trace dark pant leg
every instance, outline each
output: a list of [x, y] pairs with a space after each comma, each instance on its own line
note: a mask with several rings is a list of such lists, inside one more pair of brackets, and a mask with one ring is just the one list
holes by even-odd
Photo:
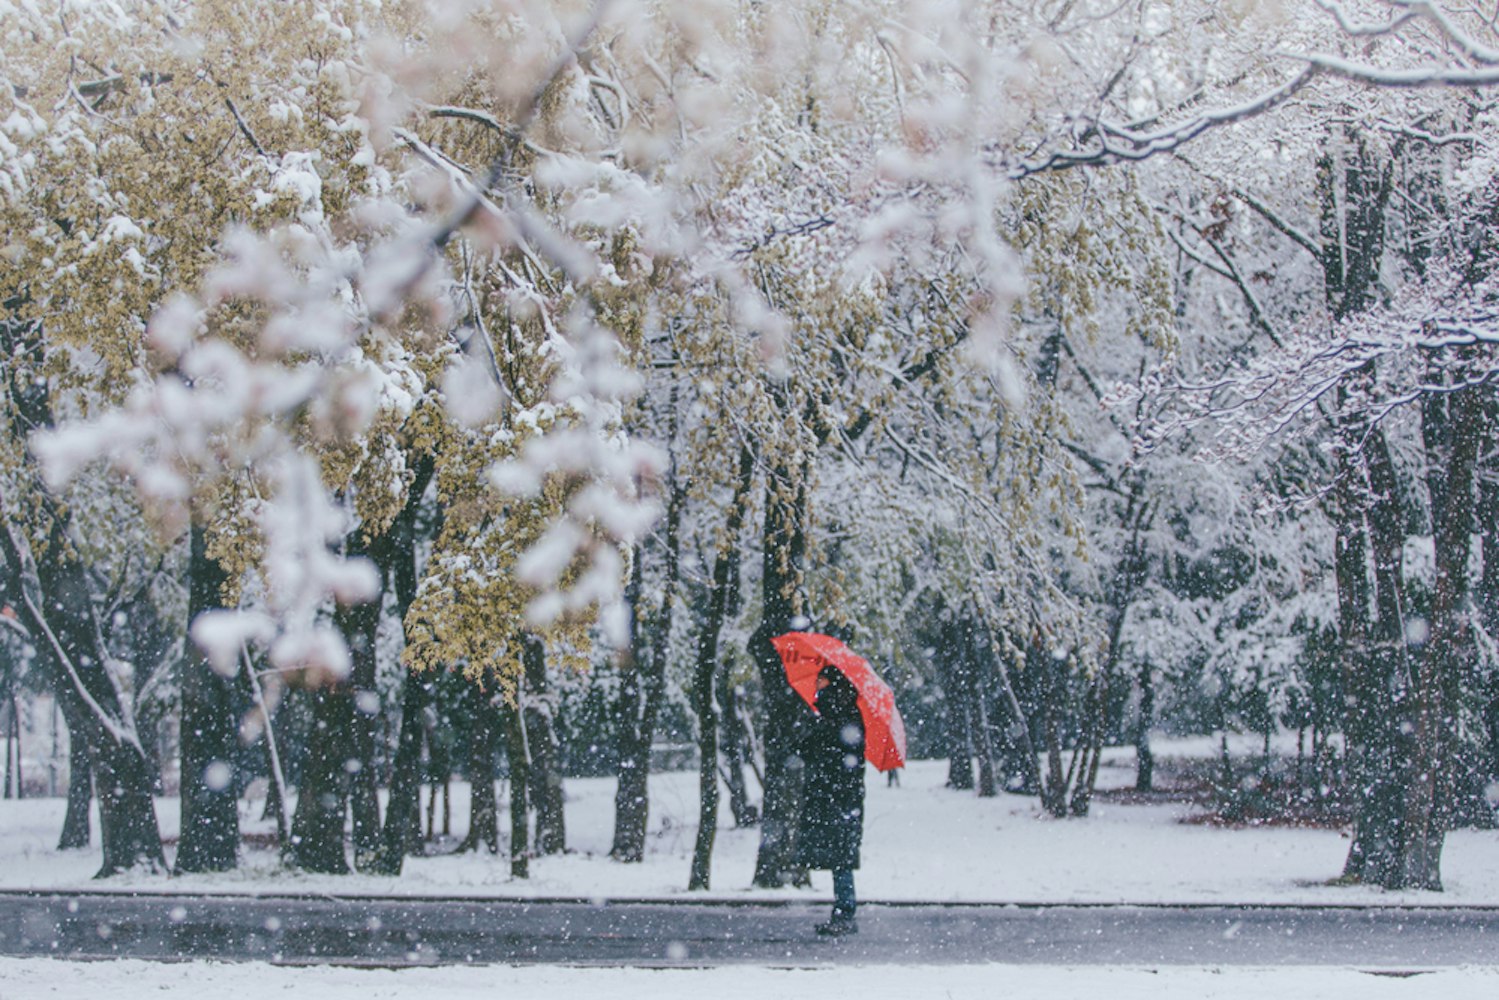
[[833, 914], [835, 918], [850, 919], [854, 917], [857, 903], [855, 895], [854, 874], [852, 869], [834, 869], [832, 873], [834, 892], [834, 903]]

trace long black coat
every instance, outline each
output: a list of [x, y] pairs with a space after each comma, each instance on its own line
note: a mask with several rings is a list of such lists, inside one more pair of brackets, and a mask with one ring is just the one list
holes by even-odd
[[813, 869], [851, 869], [859, 867], [864, 809], [864, 726], [856, 704], [857, 695], [851, 684], [841, 680], [818, 692], [816, 702], [818, 714], [798, 746], [805, 764], [803, 808], [796, 851], [797, 862]]

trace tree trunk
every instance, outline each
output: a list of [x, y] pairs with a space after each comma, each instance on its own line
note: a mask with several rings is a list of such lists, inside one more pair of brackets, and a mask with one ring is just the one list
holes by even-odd
[[[478, 687], [471, 685], [464, 695], [472, 704], [470, 755], [468, 769], [471, 792], [470, 827], [465, 839], [457, 846], [455, 853], [478, 851], [481, 846], [487, 847], [490, 853], [499, 853], [498, 808], [495, 788], [494, 747], [497, 713], [488, 696]], [[515, 780], [512, 766], [512, 785]]]
[[1428, 463], [1428, 487], [1431, 497], [1436, 572], [1429, 637], [1417, 671], [1412, 697], [1414, 713], [1413, 756], [1406, 801], [1404, 848], [1399, 882], [1406, 888], [1441, 890], [1440, 860], [1452, 801], [1454, 749], [1459, 729], [1459, 700], [1473, 648], [1467, 607], [1474, 474], [1485, 429], [1477, 390], [1464, 388], [1444, 398], [1432, 394], [1423, 402], [1423, 431]]
[[1067, 698], [1065, 673], [1062, 660], [1036, 642], [1031, 649], [1032, 668], [1044, 670], [1043, 728], [1047, 765], [1041, 788], [1041, 804], [1050, 815], [1059, 818], [1066, 816], [1067, 804], [1066, 800], [1067, 778], [1062, 767], [1061, 714]]
[[[760, 809], [751, 803], [744, 771], [747, 762], [761, 780], [747, 721], [743, 688], [732, 682], [729, 659], [721, 659], [715, 683], [721, 723], [720, 751], [730, 798], [730, 807], [735, 826], [740, 828], [757, 825], [760, 818]], [[741, 606], [740, 549], [737, 533], [729, 548], [730, 564], [727, 577], [726, 619], [738, 615]], [[753, 490], [753, 474], [756, 450], [747, 445], [741, 448], [741, 487]], [[749, 493], [742, 505], [741, 520], [748, 515]]]
[[[428, 744], [428, 768], [427, 777], [432, 786], [428, 804], [426, 822], [426, 839], [430, 842], [438, 835], [435, 820], [436, 806], [440, 792], [444, 803], [442, 830], [444, 836], [450, 835], [450, 785], [452, 773], [453, 738], [451, 727], [435, 725], [426, 732]], [[440, 699], [443, 692], [439, 686], [436, 695]]]
[[263, 737], [264, 761], [268, 777], [268, 789], [261, 818], [275, 820], [279, 848], [284, 858], [290, 848], [291, 836], [286, 773], [276, 730], [275, 710], [279, 705], [282, 692], [278, 685], [270, 696], [266, 693], [267, 685], [257, 673], [255, 661], [247, 659], [239, 675], [242, 681], [243, 693], [260, 716], [264, 727]]
[[342, 683], [309, 691], [313, 704], [313, 725], [303, 766], [292, 826], [292, 862], [309, 873], [348, 874], [350, 870], [344, 849], [344, 830], [349, 791], [347, 762], [353, 759], [350, 741], [353, 719], [353, 700], [348, 684]]
[[[1405, 770], [1400, 739], [1401, 692], [1394, 667], [1404, 652], [1404, 636], [1400, 633], [1399, 521], [1393, 514], [1398, 497], [1380, 429], [1354, 421], [1334, 422], [1339, 441], [1332, 515], [1336, 525], [1334, 562], [1338, 591], [1338, 622], [1348, 709], [1344, 723], [1351, 798], [1355, 805], [1354, 830], [1343, 878], [1391, 886], [1396, 880], [1404, 841], [1402, 787]], [[1374, 302], [1385, 243], [1384, 216], [1391, 189], [1389, 163], [1382, 163], [1351, 129], [1333, 143], [1319, 165], [1320, 243], [1326, 302], [1335, 324], [1361, 312]], [[1352, 386], [1339, 386], [1340, 409]], [[1375, 586], [1370, 586], [1371, 543]]]
[[1335, 570], [1338, 592], [1338, 617], [1345, 688], [1349, 703], [1344, 725], [1350, 797], [1354, 805], [1353, 835], [1343, 872], [1344, 879], [1385, 885], [1393, 880], [1403, 838], [1398, 784], [1400, 780], [1391, 704], [1394, 692], [1381, 670], [1384, 664], [1370, 654], [1370, 591], [1368, 573], [1368, 537], [1354, 461], [1341, 461], [1336, 496]]
[[946, 787], [964, 791], [975, 788], [973, 757], [974, 753], [974, 737], [971, 719], [969, 692], [972, 686], [968, 673], [971, 664], [961, 653], [961, 647], [955, 643], [956, 629], [952, 623], [946, 621], [940, 630], [943, 640], [938, 652], [944, 695], [949, 765]]
[[18, 700], [13, 690], [6, 695], [5, 702], [8, 710], [9, 727], [5, 737], [6, 745], [5, 786], [4, 799], [19, 799], [24, 797], [23, 785], [24, 779], [21, 766], [22, 751], [20, 733]]
[[663, 538], [665, 563], [660, 606], [652, 618], [650, 643], [642, 634], [639, 620], [645, 605], [643, 562], [646, 545], [636, 548], [629, 593], [631, 616], [630, 646], [617, 711], [618, 780], [615, 801], [615, 823], [611, 858], [630, 863], [642, 861], [649, 818], [648, 781], [651, 748], [665, 684], [665, 670], [679, 575], [680, 524], [686, 500], [686, 486], [678, 479], [674, 446], [678, 424], [678, 387], [673, 383], [669, 396], [667, 437], [670, 459], [667, 477], [669, 495]]
[[968, 709], [968, 682], [964, 675], [968, 664], [959, 664], [944, 656], [943, 676], [946, 682], [942, 685], [948, 696], [943, 700], [947, 716], [947, 787], [964, 792], [973, 791], [973, 715]]
[[[234, 712], [232, 676], [217, 672], [200, 649], [190, 641], [182, 664], [181, 699], [181, 838], [174, 866], [179, 873], [226, 871], [237, 867], [240, 834], [234, 766], [238, 747], [238, 727]], [[200, 614], [222, 608], [221, 592], [228, 575], [208, 554], [205, 528], [193, 525], [190, 534], [189, 581], [189, 622], [195, 621]]]
[[1021, 793], [1028, 795], [1038, 795], [1042, 788], [1042, 777], [1028, 719], [1011, 677], [1012, 668], [1005, 660], [1005, 652], [996, 641], [993, 633], [985, 623], [986, 617], [992, 620], [992, 608], [982, 590], [972, 593], [975, 604], [975, 638], [982, 655], [990, 657], [995, 664], [994, 677], [998, 685], [1001, 704], [1008, 722], [1005, 741], [1006, 753], [1005, 772], [1007, 776], [1018, 776], [1021, 780]]
[[770, 640], [790, 630], [791, 618], [803, 613], [801, 589], [806, 551], [809, 503], [806, 468], [796, 475], [788, 461], [774, 463], [767, 475], [762, 551], [762, 619], [749, 641], [749, 652], [759, 671], [766, 713], [764, 732], [765, 775], [761, 835], [752, 884], [762, 888], [807, 882], [805, 869], [794, 862], [802, 795], [802, 761], [794, 754], [799, 734], [811, 716], [803, 701], [790, 686], [782, 660]]
[[[1499, 636], [1499, 482], [1494, 481], [1492, 465], [1486, 467], [1478, 485], [1477, 514], [1481, 569], [1475, 601], [1480, 625], [1489, 637]], [[1479, 722], [1485, 743], [1485, 759], [1481, 774], [1488, 782], [1499, 778], [1499, 671], [1491, 669], [1480, 694]], [[1485, 422], [1491, 428], [1499, 425], [1499, 399], [1491, 393], [1485, 400]]]
[[1137, 768], [1135, 788], [1137, 792], [1150, 792], [1154, 790], [1154, 758], [1149, 735], [1154, 720], [1155, 690], [1151, 664], [1147, 661], [1141, 664], [1138, 675], [1141, 695], [1135, 737]]
[[277, 828], [280, 847], [283, 852], [289, 848], [290, 834], [290, 824], [286, 812], [288, 804], [283, 783], [275, 779], [275, 772], [278, 762], [272, 758], [269, 742], [266, 746], [266, 767], [273, 777], [268, 783], [266, 797], [261, 813], [261, 819], [274, 821]]
[[759, 821], [759, 809], [750, 802], [747, 782], [744, 772], [746, 751], [749, 752], [739, 688], [730, 681], [728, 662], [720, 664], [715, 686], [721, 724], [720, 747], [726, 785], [729, 791], [730, 809], [736, 827], [755, 826]]
[[[369, 868], [373, 874], [400, 875], [405, 856], [420, 849], [421, 748], [426, 726], [424, 715], [435, 693], [433, 680], [407, 671], [404, 676], [401, 723], [392, 767], [386, 817], [380, 833], [380, 847]], [[426, 453], [417, 461], [406, 504], [386, 534], [384, 575], [395, 600], [394, 612], [403, 624], [417, 591], [416, 528], [417, 513], [435, 472], [435, 459]]]
[[501, 723], [505, 735], [510, 775], [511, 873], [514, 878], [528, 878], [530, 850], [528, 789], [530, 785], [530, 756], [523, 712], [508, 700], [503, 700], [500, 707]]
[[420, 813], [421, 773], [421, 749], [425, 726], [422, 716], [431, 698], [431, 681], [409, 672], [405, 679], [402, 706], [402, 719], [394, 761], [385, 821], [382, 831], [380, 855], [372, 868], [372, 874], [396, 876], [400, 874], [405, 856], [418, 850], [421, 839]]
[[648, 798], [647, 777], [651, 737], [643, 732], [645, 719], [651, 715], [645, 688], [650, 688], [644, 676], [649, 670], [648, 657], [638, 621], [642, 602], [643, 548], [637, 546], [628, 593], [630, 612], [630, 640], [623, 665], [620, 693], [615, 708], [618, 758], [616, 771], [617, 779], [614, 803], [614, 832], [610, 856], [616, 860], [632, 863], [642, 861], [648, 818]]
[[[665, 568], [661, 605], [653, 617], [651, 642], [647, 643], [632, 615], [630, 652], [619, 703], [618, 780], [615, 802], [615, 827], [611, 857], [623, 862], [643, 861], [649, 811], [647, 787], [651, 747], [665, 685], [666, 660], [679, 574], [679, 531], [686, 489], [673, 478], [665, 528]], [[642, 549], [637, 549], [634, 572], [631, 583], [631, 607], [638, 610], [643, 600]]]
[[[1422, 413], [1445, 408], [1444, 445], [1438, 465], [1446, 470], [1433, 498], [1443, 497], [1446, 513], [1438, 513], [1433, 502], [1434, 517], [1443, 518], [1447, 533], [1436, 538], [1447, 554], [1443, 558], [1456, 590], [1438, 610], [1452, 617], [1448, 627], [1440, 631], [1451, 639], [1440, 678], [1447, 760], [1436, 812], [1443, 830], [1465, 827], [1494, 828], [1496, 816], [1484, 790], [1488, 784], [1487, 739], [1482, 721], [1485, 700], [1484, 677], [1480, 675], [1476, 631], [1482, 620], [1468, 567], [1475, 528], [1475, 515], [1482, 501], [1477, 482], [1485, 442], [1492, 431], [1494, 391], [1487, 386], [1429, 400]], [[1440, 373], [1434, 370], [1429, 378], [1439, 381]]]
[[535, 844], [538, 855], [562, 854], [566, 848], [563, 782], [560, 751], [554, 722], [555, 700], [548, 692], [545, 645], [539, 637], [527, 635], [523, 638], [524, 682], [524, 705], [528, 743], [531, 752], [530, 791], [536, 814]]
[[[42, 559], [34, 558], [30, 538], [11, 518], [20, 511], [0, 484], [0, 550], [14, 575], [19, 605], [15, 610], [39, 647], [38, 663], [63, 713], [70, 718], [70, 736], [86, 746], [99, 805], [103, 858], [98, 878], [136, 867], [162, 872], [166, 867], [152, 795], [152, 771], [139, 733], [120, 698], [96, 618], [86, 568], [69, 557], [69, 515], [34, 474], [38, 464], [20, 432], [54, 426], [47, 380], [21, 362], [5, 369], [17, 446], [24, 450], [29, 502], [48, 521]], [[14, 318], [24, 300], [17, 298], [4, 303], [8, 314], [0, 325], [0, 354], [8, 358], [43, 357], [41, 325]]]
[[352, 844], [355, 870], [370, 873], [379, 862], [381, 836], [376, 764], [377, 730], [381, 709], [376, 683], [377, 668], [376, 641], [382, 601], [378, 596], [368, 603], [340, 607], [335, 616], [351, 654], [352, 666], [347, 697], [350, 702], [348, 717], [350, 725], [349, 742], [350, 756], [348, 761]]
[[1108, 728], [1109, 698], [1119, 667], [1123, 630], [1129, 609], [1148, 569], [1145, 535], [1153, 521], [1153, 502], [1143, 499], [1143, 479], [1134, 477], [1121, 523], [1129, 532], [1128, 540], [1119, 556], [1105, 596], [1107, 604], [1107, 631], [1104, 657], [1089, 685], [1089, 696], [1086, 702], [1083, 729], [1082, 759], [1069, 807], [1072, 816], [1085, 816], [1089, 811]]
[[[92, 778], [85, 741], [79, 736], [75, 735], [70, 726], [69, 759], [69, 780], [65, 816], [57, 849], [64, 850], [87, 847], [91, 839], [89, 811], [92, 798]], [[65, 723], [68, 716], [64, 713]]]
[[965, 616], [955, 623], [954, 645], [960, 661], [965, 664], [964, 672], [967, 707], [970, 720], [969, 729], [973, 736], [973, 747], [978, 763], [978, 797], [995, 797], [998, 793], [994, 755], [994, 741], [989, 714], [988, 702], [982, 681], [985, 658], [977, 640], [978, 627], [975, 618]]
[[716, 672], [717, 625], [714, 621], [713, 602], [718, 599], [716, 593], [710, 598], [709, 623], [700, 639], [694, 682], [693, 700], [699, 731], [699, 808], [698, 827], [689, 874], [688, 890], [709, 889], [711, 880], [711, 859], [716, 837], [719, 797], [717, 762], [718, 758], [718, 722], [712, 688]]
[[1104, 666], [1089, 683], [1089, 695], [1085, 703], [1084, 733], [1079, 764], [1069, 803], [1070, 816], [1085, 817], [1090, 809], [1103, 749], [1109, 695], [1110, 669]]
[[706, 619], [698, 644], [694, 676], [693, 703], [699, 729], [699, 824], [689, 876], [689, 890], [710, 888], [711, 858], [716, 836], [719, 795], [717, 766], [719, 755], [718, 739], [719, 729], [714, 692], [715, 681], [719, 673], [719, 641], [731, 598], [737, 590], [739, 536], [748, 504], [754, 469], [754, 451], [743, 446], [740, 456], [739, 476], [713, 566]]

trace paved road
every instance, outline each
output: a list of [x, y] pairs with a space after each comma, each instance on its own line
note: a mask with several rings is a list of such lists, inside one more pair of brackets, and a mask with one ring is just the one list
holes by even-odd
[[811, 932], [827, 909], [809, 904], [604, 902], [201, 896], [0, 892], [0, 954], [163, 959], [203, 958], [392, 966], [477, 962], [668, 966], [753, 965], [815, 966], [846, 963], [1006, 963], [1169, 965], [1345, 965], [1393, 969], [1499, 963], [1499, 910], [1246, 907], [1152, 907], [864, 905], [859, 936], [830, 942]]

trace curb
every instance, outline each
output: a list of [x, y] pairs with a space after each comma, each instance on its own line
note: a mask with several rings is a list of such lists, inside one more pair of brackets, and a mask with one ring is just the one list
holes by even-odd
[[[610, 897], [545, 896], [498, 896], [317, 892], [138, 889], [116, 888], [80, 889], [35, 887], [31, 888], [0, 888], [0, 898], [140, 899], [145, 900], [197, 899], [255, 901], [310, 901], [404, 903], [427, 905], [448, 903], [470, 905], [523, 906], [582, 906], [598, 908], [617, 906], [763, 908], [776, 909], [825, 905], [831, 897], [811, 896], [796, 898]], [[1407, 903], [1389, 902], [1343, 903], [1156, 901], [914, 900], [861, 898], [860, 907], [953, 910], [998, 909], [1033, 911], [1065, 909], [1084, 910], [1308, 912], [1373, 912], [1447, 913], [1466, 912], [1499, 914], [1499, 903]]]

